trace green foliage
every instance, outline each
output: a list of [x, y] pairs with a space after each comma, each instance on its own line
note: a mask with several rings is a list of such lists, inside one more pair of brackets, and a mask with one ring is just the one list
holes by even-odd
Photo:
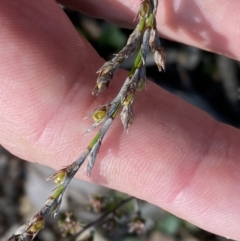
[[103, 30], [99, 39], [98, 40], [99, 45], [102, 46], [107, 46], [111, 47], [115, 49], [121, 49], [125, 44], [127, 40], [126, 36], [123, 34], [119, 28], [113, 25], [108, 24]]

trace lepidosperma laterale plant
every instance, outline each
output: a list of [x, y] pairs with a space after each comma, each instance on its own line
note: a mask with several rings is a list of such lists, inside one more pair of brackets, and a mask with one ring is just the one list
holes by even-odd
[[[64, 192], [74, 176], [86, 159], [88, 159], [87, 170], [87, 174], [89, 177], [94, 164], [103, 139], [115, 118], [120, 116], [125, 131], [127, 131], [133, 121], [133, 104], [136, 93], [144, 90], [146, 83], [146, 57], [149, 47], [154, 55], [154, 59], [160, 72], [165, 69], [165, 58], [163, 49], [161, 46], [156, 26], [156, 21], [155, 17], [157, 12], [158, 0], [143, 0], [140, 5], [140, 8], [135, 20], [138, 20], [136, 27], [130, 36], [126, 44], [121, 51], [117, 54], [109, 61], [104, 64], [97, 72], [98, 76], [96, 85], [92, 91], [92, 94], [96, 95], [107, 89], [116, 71], [124, 61], [133, 53], [137, 53], [135, 60], [124, 83], [115, 98], [109, 104], [102, 105], [95, 109], [91, 115], [93, 123], [86, 131], [86, 133], [92, 131], [101, 126], [97, 133], [79, 158], [70, 165], [58, 171], [46, 179], [53, 180], [56, 185], [53, 193], [48, 199], [40, 211], [32, 217], [29, 221], [18, 228], [9, 240], [24, 240], [27, 238], [33, 239], [44, 226], [47, 218], [50, 215], [56, 216], [59, 210]], [[131, 198], [124, 201], [130, 201]]]

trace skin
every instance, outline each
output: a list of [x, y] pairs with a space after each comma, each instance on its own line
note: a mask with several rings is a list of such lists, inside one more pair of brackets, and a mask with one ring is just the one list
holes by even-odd
[[[155, 204], [211, 232], [234, 239], [240, 239], [239, 223], [240, 219], [239, 201], [240, 197], [240, 163], [238, 159], [240, 152], [240, 131], [234, 128], [217, 122], [203, 112], [150, 82], [147, 89], [137, 96], [134, 124], [130, 128], [129, 134], [124, 133], [120, 121], [116, 120], [104, 141], [90, 179], [86, 175], [86, 164], [81, 167], [77, 177], [127, 193]], [[23, 0], [21, 1], [2, 1], [0, 11], [0, 87], [0, 144], [20, 158], [58, 169], [69, 164], [77, 158], [86, 147], [94, 134], [82, 135], [91, 124], [91, 119], [82, 121], [99, 105], [108, 103], [115, 95], [123, 80], [127, 74], [120, 71], [108, 91], [96, 97], [90, 95], [96, 80], [96, 71], [104, 62], [89, 44], [77, 32], [54, 0], [33, 1]], [[158, 23], [161, 36], [223, 54], [240, 60], [240, 31], [238, 27], [240, 22], [238, 11], [240, 4], [237, 0], [229, 2], [224, 0], [215, 1], [203, 0], [196, 1], [182, 0], [175, 1], [161, 0], [159, 4]], [[63, 3], [95, 17], [102, 18], [117, 24], [130, 27], [134, 25], [132, 21], [139, 6], [139, 0], [100, 0], [64, 0]]]

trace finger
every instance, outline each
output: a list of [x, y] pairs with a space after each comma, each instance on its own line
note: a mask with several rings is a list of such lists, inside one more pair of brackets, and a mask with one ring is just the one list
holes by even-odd
[[[44, 129], [49, 128], [51, 122], [54, 129], [54, 119], [61, 110], [65, 108], [69, 111], [75, 111], [73, 105], [81, 103], [83, 110], [90, 106], [94, 100], [89, 93], [82, 92], [78, 93], [80, 89], [84, 90], [86, 86], [94, 85], [88, 82], [95, 78], [96, 67], [99, 63], [99, 59], [91, 47], [84, 39], [79, 37], [77, 33], [62, 11], [54, 1], [47, 3], [48, 8], [45, 9], [44, 0], [37, 4], [28, 4], [28, 1], [14, 2], [11, 1], [4, 4], [1, 9], [0, 24], [2, 28], [0, 41], [1, 61], [0, 65], [2, 90], [1, 97], [2, 109], [0, 118], [3, 125], [1, 134], [4, 142], [13, 145], [11, 140], [15, 140], [19, 152], [26, 152], [27, 149], [35, 148], [34, 144], [29, 147], [29, 143], [44, 137]], [[23, 136], [29, 139], [25, 147], [20, 145], [24, 143]], [[82, 121], [83, 115], [79, 115], [79, 121]], [[78, 129], [78, 125], [72, 128]], [[74, 114], [78, 116], [78, 111]]]
[[[91, 181], [125, 192], [158, 205], [190, 221], [207, 230], [236, 239], [240, 238], [238, 228], [240, 213], [238, 206], [240, 195], [239, 188], [240, 180], [239, 175], [240, 167], [238, 162], [240, 137], [239, 130], [217, 123], [205, 114], [176, 97], [149, 83], [147, 90], [139, 95], [135, 104], [136, 117], [128, 135], [124, 133], [120, 123], [117, 119], [104, 141], [91, 177]], [[1, 59], [0, 70], [2, 91], [0, 99], [0, 142], [12, 152], [25, 159], [47, 165], [57, 169], [75, 160], [86, 147], [94, 134], [81, 135], [91, 123], [82, 119], [98, 105], [108, 103], [116, 92], [124, 73], [120, 73], [108, 92], [96, 99], [89, 95], [96, 79], [93, 73], [103, 63], [93, 50], [75, 31], [64, 15], [55, 3], [43, 0], [39, 2], [20, 1], [21, 3], [4, 2], [1, 7], [0, 22], [2, 28], [0, 42]], [[87, 180], [85, 164], [77, 175]], [[17, 21], [12, 21], [17, 15]]]
[[[217, 2], [205, 0], [180, 0], [176, 1], [166, 0], [159, 0], [157, 20], [158, 28], [162, 37], [167, 38], [204, 49], [229, 56], [230, 58], [240, 59], [240, 48], [239, 50], [240, 31], [239, 27], [240, 17], [237, 10], [240, 8], [240, 2], [236, 0], [230, 2], [222, 0]], [[138, 10], [140, 4], [140, 0], [117, 0], [113, 1], [105, 0], [100, 1], [90, 0], [60, 0], [63, 4], [71, 6], [89, 15], [107, 20], [121, 25], [128, 28], [134, 24], [133, 20]]]

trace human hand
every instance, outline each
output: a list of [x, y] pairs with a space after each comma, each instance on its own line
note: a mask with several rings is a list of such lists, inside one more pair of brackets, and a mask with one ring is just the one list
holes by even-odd
[[[136, 117], [128, 135], [124, 133], [120, 122], [111, 128], [102, 146], [90, 180], [127, 193], [155, 204], [209, 231], [236, 239], [240, 239], [238, 228], [240, 213], [238, 206], [240, 195], [238, 189], [240, 180], [239, 176], [240, 166], [238, 162], [240, 134], [237, 129], [218, 123], [204, 113], [158, 87], [148, 82], [148, 88], [139, 95], [135, 107]], [[100, 104], [106, 104], [120, 86], [117, 80], [111, 86], [111, 90], [94, 98], [90, 93], [95, 83], [96, 78], [95, 71], [104, 63], [89, 44], [78, 34], [62, 11], [54, 1], [44, 0], [37, 2], [23, 1], [19, 2], [3, 1], [0, 11], [1, 36], [0, 41], [0, 78], [2, 90], [0, 101], [0, 143], [14, 154], [24, 159], [46, 165], [58, 169], [74, 161], [86, 147], [93, 135], [81, 135], [89, 126], [89, 122], [81, 120]], [[172, 1], [167, 0], [159, 2], [158, 27], [163, 36], [240, 59], [239, 40], [239, 31], [236, 30], [239, 17], [236, 12], [240, 4], [236, 1], [229, 3], [220, 0], [217, 5], [207, 1], [178, 1], [179, 5], [175, 13]], [[85, 11], [97, 17], [102, 17], [125, 26], [132, 22], [139, 5], [139, 1], [98, 1], [68, 0], [69, 4]], [[88, 180], [84, 166], [78, 173], [78, 177]], [[123, 79], [126, 73], [121, 72], [118, 77]], [[102, 11], [107, 7], [110, 11]]]

